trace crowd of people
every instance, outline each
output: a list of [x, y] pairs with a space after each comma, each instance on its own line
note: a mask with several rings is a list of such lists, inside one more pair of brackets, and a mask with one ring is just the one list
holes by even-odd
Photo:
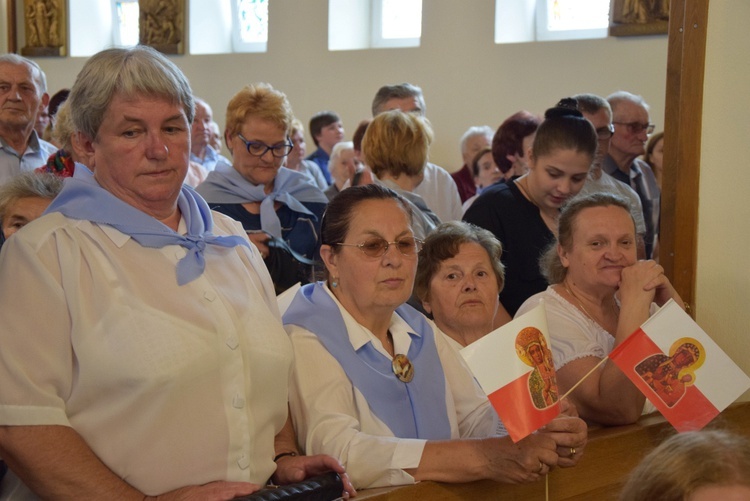
[[[35, 62], [15, 55], [0, 56], [0, 296], [0, 457], [8, 466], [0, 490], [9, 500], [47, 497], [225, 499], [254, 492], [271, 481], [283, 485], [331, 470], [343, 476], [345, 497], [357, 495], [354, 489], [413, 483], [422, 480], [457, 482], [487, 479], [513, 483], [537, 481], [556, 467], [575, 467], [585, 450], [588, 423], [627, 424], [649, 410], [642, 395], [613, 364], [596, 364], [670, 298], [682, 303], [657, 261], [662, 145], [650, 122], [643, 98], [620, 90], [605, 99], [588, 93], [566, 98], [540, 116], [520, 110], [497, 127], [471, 126], [459, 142], [464, 165], [453, 173], [428, 161], [434, 135], [420, 87], [407, 83], [381, 86], [372, 102], [372, 118], [361, 122], [349, 142], [338, 113], [323, 110], [308, 121], [316, 150], [307, 156], [304, 128], [283, 91], [263, 82], [246, 85], [228, 100], [224, 127], [215, 124], [211, 104], [195, 96], [181, 69], [157, 52], [142, 47], [106, 50], [91, 58], [50, 114], [45, 75]], [[543, 301], [547, 309], [552, 353], [561, 395], [597, 367], [561, 404], [562, 412], [543, 429], [514, 444], [458, 351]], [[300, 283], [287, 309], [281, 312], [275, 296]], [[34, 128], [41, 114], [52, 116], [44, 134]]]

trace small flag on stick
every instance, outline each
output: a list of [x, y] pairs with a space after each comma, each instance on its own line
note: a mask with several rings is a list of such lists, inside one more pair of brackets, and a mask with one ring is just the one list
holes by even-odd
[[750, 379], [687, 314], [671, 299], [635, 332], [611, 352], [609, 357], [633, 382], [679, 432], [698, 430], [702, 428], [750, 387]]
[[547, 326], [545, 309], [542, 301], [537, 307], [461, 350], [462, 355], [497, 412], [513, 441], [517, 442], [555, 418], [559, 413], [558, 391]]

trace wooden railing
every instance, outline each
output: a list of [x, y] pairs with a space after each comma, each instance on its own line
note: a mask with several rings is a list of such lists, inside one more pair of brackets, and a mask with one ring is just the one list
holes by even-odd
[[[627, 426], [590, 429], [588, 443], [583, 457], [575, 468], [557, 469], [549, 473], [549, 500], [615, 500], [627, 475], [645, 455], [663, 440], [676, 432], [659, 414], [643, 417], [636, 424]], [[545, 500], [545, 481], [523, 485], [509, 485], [488, 481], [481, 481], [464, 484], [449, 484], [433, 482], [424, 482], [414, 485], [380, 489], [362, 490], [356, 499], [372, 501], [509, 500]], [[750, 401], [732, 405], [711, 423], [708, 427], [725, 429], [750, 437]]]

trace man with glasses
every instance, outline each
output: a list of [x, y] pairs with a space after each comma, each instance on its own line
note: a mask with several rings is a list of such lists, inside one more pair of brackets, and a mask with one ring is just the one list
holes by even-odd
[[638, 246], [639, 258], [645, 258], [645, 251], [644, 240], [646, 229], [641, 202], [637, 193], [627, 184], [618, 181], [609, 175], [605, 175], [602, 169], [603, 162], [609, 151], [610, 143], [614, 130], [612, 122], [612, 110], [606, 99], [594, 94], [584, 93], [573, 96], [577, 101], [579, 110], [595, 127], [598, 138], [598, 145], [597, 152], [585, 184], [578, 196], [585, 196], [589, 194], [605, 192], [620, 196], [630, 203], [632, 213], [635, 221], [636, 231], [639, 237]]
[[614, 132], [610, 142], [608, 155], [604, 159], [603, 170], [616, 179], [632, 187], [641, 200], [646, 227], [645, 246], [646, 258], [656, 257], [659, 228], [660, 210], [660, 190], [652, 170], [647, 163], [638, 158], [644, 153], [648, 135], [654, 131], [654, 125], [649, 122], [648, 106], [642, 97], [625, 91], [617, 91], [606, 98], [612, 108]]

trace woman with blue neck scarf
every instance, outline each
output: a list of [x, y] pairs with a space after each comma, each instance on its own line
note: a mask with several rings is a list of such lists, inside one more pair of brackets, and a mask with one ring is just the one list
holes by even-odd
[[273, 287], [258, 252], [235, 221], [210, 211], [205, 201], [183, 182], [188, 168], [194, 104], [191, 89], [183, 73], [164, 56], [147, 46], [125, 49], [109, 49], [91, 57], [78, 75], [69, 100], [77, 137], [75, 144], [94, 171], [80, 164], [45, 213], [7, 241], [0, 256], [0, 455], [10, 468], [0, 484], [1, 499], [108, 499], [127, 500], [230, 499], [256, 491], [272, 477], [276, 484], [295, 482], [331, 469], [344, 473], [336, 459], [299, 456], [288, 410], [287, 389], [293, 350], [281, 323]]
[[550, 423], [544, 432], [536, 433], [515, 444], [500, 434], [498, 418], [468, 369], [433, 323], [405, 303], [411, 295], [421, 243], [413, 234], [411, 204], [391, 189], [374, 184], [346, 189], [331, 201], [322, 222], [321, 256], [328, 272], [328, 281], [303, 286], [292, 301], [283, 318], [294, 347], [295, 362], [290, 391], [290, 405], [298, 437], [308, 453], [330, 453], [341, 460], [356, 487], [363, 488], [413, 483], [422, 480], [460, 482], [487, 479], [516, 483], [537, 480], [555, 466], [573, 466], [581, 456], [569, 454], [573, 449], [580, 451], [586, 441], [586, 426], [579, 418], [563, 416]]
[[282, 163], [293, 147], [290, 137], [294, 115], [285, 94], [264, 83], [245, 86], [228, 103], [226, 115], [225, 140], [232, 155], [232, 165], [220, 162], [197, 189], [213, 209], [241, 222], [251, 241], [260, 249], [278, 294], [298, 282], [307, 283], [312, 279], [313, 264], [319, 245], [320, 220], [328, 200], [324, 194], [305, 174], [282, 167]]

